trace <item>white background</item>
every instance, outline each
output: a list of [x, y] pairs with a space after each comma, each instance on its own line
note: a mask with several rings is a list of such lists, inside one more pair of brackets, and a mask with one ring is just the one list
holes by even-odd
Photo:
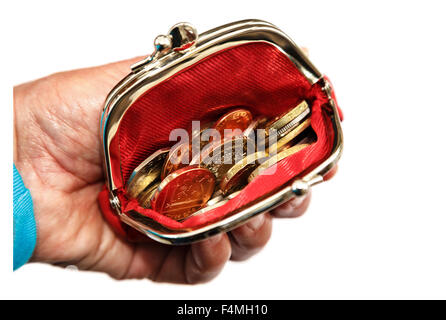
[[291, 36], [297, 44], [310, 48], [310, 57], [317, 67], [331, 77], [344, 115], [345, 150], [337, 176], [332, 181], [314, 188], [312, 205], [305, 216], [299, 219], [274, 221], [272, 240], [260, 254], [243, 263], [229, 263], [218, 278], [207, 284], [192, 287], [153, 283], [149, 281], [116, 281], [103, 274], [72, 271], [32, 263], [12, 273], [11, 153], [4, 156], [2, 194], [3, 211], [1, 226], [1, 274], [0, 297], [11, 298], [139, 298], [158, 299], [209, 298], [446, 298], [446, 237], [445, 138], [446, 10], [444, 1], [277, 1], [79, 1], [14, 1], [2, 6], [2, 55], [3, 109], [9, 116], [3, 117], [2, 134], [11, 137], [1, 142], [12, 151], [12, 86], [57, 71], [90, 66], [150, 53], [154, 36], [165, 32], [177, 21], [190, 21], [201, 31], [239, 19], [258, 18], [272, 22]]

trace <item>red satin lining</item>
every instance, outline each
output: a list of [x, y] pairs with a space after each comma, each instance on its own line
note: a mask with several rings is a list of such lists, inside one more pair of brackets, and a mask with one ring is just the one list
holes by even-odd
[[[125, 196], [124, 189], [120, 188], [118, 193], [124, 213], [133, 209], [171, 229], [197, 227], [220, 219], [232, 210], [240, 208], [252, 201], [270, 192], [319, 162], [330, 153], [333, 143], [333, 129], [324, 107], [327, 102], [326, 96], [318, 86], [312, 86], [289, 59], [275, 47], [266, 43], [254, 43], [239, 46], [221, 51], [177, 74], [148, 91], [134, 103], [124, 117], [118, 130], [118, 138], [112, 148], [119, 148], [121, 156], [121, 164], [124, 181], [128, 178], [133, 169], [149, 155], [159, 148], [175, 144], [168, 141], [170, 131], [175, 128], [188, 128], [192, 120], [208, 120], [222, 114], [226, 109], [237, 106], [243, 106], [255, 114], [262, 114], [271, 117], [282, 113], [304, 99], [308, 101], [312, 107], [311, 124], [318, 138], [317, 142], [280, 162], [274, 175], [261, 175], [247, 186], [239, 195], [222, 206], [200, 216], [193, 217], [181, 223], [166, 217], [152, 210], [139, 207], [135, 200], [129, 201]], [[104, 202], [102, 210], [111, 209]]]

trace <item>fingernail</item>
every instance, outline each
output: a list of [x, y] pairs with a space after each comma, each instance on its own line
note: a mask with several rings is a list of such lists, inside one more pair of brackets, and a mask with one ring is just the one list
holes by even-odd
[[291, 214], [297, 210], [302, 204], [304, 201], [306, 196], [299, 196], [301, 197], [297, 197], [291, 200], [285, 204], [278, 208], [276, 212], [280, 212], [280, 214], [285, 215]]
[[209, 244], [213, 244], [218, 243], [221, 239], [223, 235], [221, 234], [223, 233], [218, 233], [220, 234], [217, 234], [207, 239], [207, 243]]
[[263, 224], [265, 219], [265, 215], [264, 214], [260, 214], [255, 217], [250, 219], [248, 223], [246, 224], [250, 229], [255, 230], [259, 229]]
[[291, 200], [290, 199], [289, 205], [294, 209], [295, 209], [301, 206], [304, 201], [306, 197], [307, 196], [299, 196], [301, 197], [297, 197]]

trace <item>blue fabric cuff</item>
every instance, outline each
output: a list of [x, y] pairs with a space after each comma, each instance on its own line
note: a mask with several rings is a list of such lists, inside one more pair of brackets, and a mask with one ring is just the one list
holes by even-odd
[[13, 242], [14, 240], [13, 249], [13, 269], [16, 270], [27, 262], [31, 257], [36, 244], [36, 227], [33, 209], [33, 205], [31, 195], [28, 189], [24, 185], [24, 184], [22, 179], [14, 164], [13, 167]]

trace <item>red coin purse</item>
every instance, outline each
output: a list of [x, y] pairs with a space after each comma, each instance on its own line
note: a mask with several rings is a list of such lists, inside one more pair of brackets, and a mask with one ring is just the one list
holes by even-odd
[[[268, 211], [288, 200], [305, 194], [310, 187], [324, 180], [324, 176], [338, 162], [342, 149], [342, 132], [340, 124], [340, 113], [329, 81], [313, 65], [294, 42], [280, 30], [271, 24], [260, 20], [245, 20], [222, 26], [199, 35], [191, 25], [183, 23], [173, 27], [166, 36], [158, 37], [155, 42], [155, 51], [151, 56], [132, 67], [132, 71], [110, 93], [106, 101], [101, 120], [101, 130], [106, 178], [106, 184], [98, 198], [104, 216], [118, 233], [130, 240], [137, 241], [149, 237], [163, 243], [174, 244], [187, 244], [237, 227], [255, 215]], [[143, 160], [158, 149], [171, 146], [168, 135], [174, 128], [187, 128], [193, 120], [206, 121], [217, 117], [234, 106], [245, 106], [253, 115], [278, 116], [293, 107], [301, 100], [306, 100], [311, 108], [311, 126], [317, 137], [316, 142], [279, 162], [273, 175], [260, 175], [246, 186], [239, 194], [222, 205], [202, 214], [194, 216], [182, 222], [171, 219], [153, 210], [140, 207], [136, 200], [127, 197], [125, 187], [131, 173]]]

